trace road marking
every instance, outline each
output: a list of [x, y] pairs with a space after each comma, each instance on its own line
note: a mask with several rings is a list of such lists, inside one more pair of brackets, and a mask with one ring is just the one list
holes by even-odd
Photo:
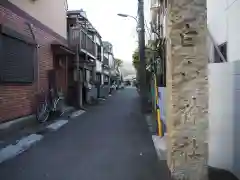
[[55, 131], [62, 127], [63, 126], [68, 123], [68, 120], [58, 120], [58, 121], [47, 126], [47, 129], [54, 130]]
[[70, 115], [70, 119], [71, 118], [77, 117], [83, 114], [84, 113], [86, 112], [83, 110], [79, 110], [74, 112]]
[[17, 142], [17, 144], [13, 145], [14, 144], [9, 145], [6, 147], [0, 150], [0, 163], [16, 156], [20, 154], [28, 149], [34, 144], [39, 141], [43, 138], [43, 136], [38, 134], [31, 134], [31, 135], [24, 137]]
[[103, 98], [97, 98], [100, 100], [105, 101], [107, 99]]

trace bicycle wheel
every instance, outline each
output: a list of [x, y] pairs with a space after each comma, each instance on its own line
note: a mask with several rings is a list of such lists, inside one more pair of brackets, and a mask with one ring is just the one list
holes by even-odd
[[40, 105], [37, 110], [36, 116], [37, 120], [41, 123], [43, 123], [47, 121], [49, 116], [48, 103], [47, 102], [40, 104]]

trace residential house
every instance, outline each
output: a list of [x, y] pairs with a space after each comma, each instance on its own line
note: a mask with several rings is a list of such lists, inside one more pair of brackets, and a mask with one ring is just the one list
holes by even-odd
[[108, 67], [109, 71], [107, 77], [108, 75], [109, 81], [109, 83], [112, 84], [114, 80], [115, 81], [117, 76], [117, 72], [116, 67], [115, 60], [113, 52], [113, 46], [110, 42], [106, 41], [104, 41], [103, 44], [104, 52], [104, 56], [108, 61]]
[[41, 93], [47, 93], [51, 87], [67, 95], [68, 89], [68, 65], [75, 53], [68, 48], [66, 15], [67, 11], [67, 0], [1, 0], [0, 3], [0, 86], [0, 123], [21, 117], [34, 114], [37, 106], [37, 95]]
[[[211, 1], [207, 1], [207, 20], [208, 28], [214, 40], [216, 45], [218, 46], [220, 51], [227, 61], [231, 62], [240, 60], [240, 55], [239, 51], [238, 46], [240, 42], [240, 34], [239, 36], [240, 25], [238, 22], [240, 16], [239, 12], [240, 8], [240, 1], [238, 0], [229, 0], [225, 1], [221, 0], [217, 1], [218, 0], [213, 0]], [[215, 49], [213, 48], [213, 44], [212, 42], [210, 47], [208, 48], [212, 51], [210, 51], [210, 57], [213, 63], [214, 62], [222, 62], [222, 60], [219, 56]]]
[[110, 51], [108, 47], [108, 43], [104, 42], [103, 43], [103, 61], [102, 66], [103, 70], [102, 68], [103, 74], [103, 80], [105, 85], [109, 85], [110, 83], [110, 67], [109, 62], [110, 56], [109, 58], [110, 54], [109, 51]]
[[116, 77], [117, 81], [116, 79], [117, 88], [118, 88], [122, 85], [123, 81], [123, 77], [122, 70], [121, 71], [120, 67], [116, 67], [116, 73], [117, 71], [116, 75], [117, 73], [117, 79]]
[[[213, 167], [228, 170], [233, 173], [240, 179], [240, 159], [239, 155], [240, 147], [238, 144], [238, 137], [240, 132], [239, 121], [240, 116], [238, 108], [240, 104], [239, 98], [240, 96], [239, 90], [240, 80], [239, 72], [240, 74], [240, 53], [239, 49], [240, 37], [239, 30], [240, 32], [240, 25], [239, 21], [240, 15], [240, 0], [225, 0], [227, 1], [219, 0], [207, 0], [207, 16], [208, 38], [209, 62], [210, 60], [209, 71], [209, 128], [209, 147], [209, 153], [208, 164]], [[217, 49], [217, 47], [223, 57], [222, 59]], [[224, 151], [230, 153], [227, 153], [223, 156]], [[222, 129], [222, 132], [217, 130]]]
[[101, 36], [100, 37], [99, 33], [97, 33], [95, 34], [96, 50], [96, 55], [97, 53], [96, 58], [97, 56], [96, 61], [96, 82], [100, 85], [104, 84], [103, 83], [103, 55], [104, 57], [103, 52], [103, 44]]
[[159, 73], [160, 74], [157, 78], [157, 83], [159, 87], [165, 87], [166, 85], [166, 24], [167, 4], [167, 0], [151, 0], [151, 6], [150, 10], [151, 14], [151, 26], [152, 34], [150, 42], [155, 42], [153, 43], [157, 45], [159, 53], [154, 56], [157, 63], [160, 64], [156, 69]]
[[[150, 41], [154, 43], [152, 44], [157, 45], [157, 46], [159, 53], [156, 53], [154, 57], [155, 66], [155, 70], [157, 70], [158, 74], [156, 77], [158, 89], [159, 98], [158, 103], [160, 110], [160, 117], [166, 125], [166, 73], [166, 25], [167, 5], [167, 0], [151, 0], [151, 5], [150, 9], [151, 17], [151, 26], [152, 34], [151, 39]], [[154, 102], [153, 107], [155, 107], [155, 102]], [[154, 97], [153, 101], [155, 101]]]
[[166, 37], [166, 24], [167, 6], [167, 1], [165, 0], [151, 0], [151, 5], [150, 9], [151, 17], [151, 23], [152, 35], [153, 39], [156, 39], [160, 37]]
[[[80, 103], [80, 107], [84, 104], [90, 103], [92, 98], [97, 98], [97, 93], [96, 80], [102, 82], [101, 69], [101, 65], [103, 56], [103, 52], [101, 36], [88, 19], [85, 11], [81, 9], [82, 10], [75, 10], [67, 12], [68, 26], [68, 31], [70, 43], [73, 48], [77, 50], [78, 57], [75, 68], [80, 79], [79, 83], [80, 83], [79, 93]], [[99, 75], [100, 72], [100, 77]]]

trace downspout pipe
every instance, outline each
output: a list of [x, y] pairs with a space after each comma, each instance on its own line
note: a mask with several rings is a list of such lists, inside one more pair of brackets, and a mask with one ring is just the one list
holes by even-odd
[[26, 22], [27, 25], [29, 29], [32, 36], [32, 38], [36, 47], [35, 53], [34, 54], [35, 58], [35, 62], [34, 65], [37, 66], [37, 72], [34, 73], [35, 77], [36, 79], [37, 77], [36, 90], [38, 92], [40, 91], [39, 87], [40, 89], [40, 85], [39, 70], [39, 57], [38, 59], [39, 51], [40, 46], [37, 42], [36, 37], [33, 31], [33, 24], [32, 24], [28, 22]]

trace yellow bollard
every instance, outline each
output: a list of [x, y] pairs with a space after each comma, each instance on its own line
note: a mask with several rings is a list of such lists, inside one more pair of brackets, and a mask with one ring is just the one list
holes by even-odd
[[161, 118], [160, 113], [159, 104], [158, 100], [159, 102], [158, 97], [158, 89], [156, 79], [156, 75], [154, 75], [155, 92], [156, 102], [157, 112], [156, 110], [157, 116], [157, 120], [158, 128], [157, 132], [158, 136], [162, 136], [161, 137], [163, 136], [163, 127], [162, 122], [160, 116]]

